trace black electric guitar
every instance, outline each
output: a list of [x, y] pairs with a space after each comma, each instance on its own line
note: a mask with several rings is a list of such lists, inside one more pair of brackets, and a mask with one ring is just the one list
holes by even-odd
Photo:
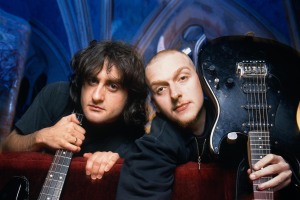
[[[62, 190], [71, 161], [73, 155], [74, 154], [70, 151], [60, 149], [56, 151], [56, 152], [53, 160], [42, 188], [38, 198], [38, 200], [59, 200]], [[76, 116], [79, 121], [82, 122], [83, 115], [81, 114], [76, 113]]]
[[[300, 144], [299, 131], [296, 120], [297, 107], [300, 100], [299, 95], [299, 89], [293, 89], [299, 87], [300, 73], [300, 57], [298, 52], [287, 46], [272, 40], [247, 36], [231, 36], [218, 38], [209, 42], [199, 52], [198, 66], [203, 78], [202, 81], [205, 87], [206, 93], [213, 101], [215, 109], [215, 123], [211, 134], [210, 143], [211, 150], [217, 155], [222, 154], [222, 151], [226, 149], [223, 144], [229, 144], [241, 136], [247, 137], [248, 143], [248, 157], [250, 166], [271, 152], [272, 148], [277, 148], [300, 155], [298, 145]], [[264, 177], [253, 182], [253, 193], [254, 199], [273, 199], [274, 195], [272, 190], [264, 191], [257, 191], [255, 186], [270, 179], [273, 177]], [[242, 149], [236, 149], [237, 152]]]

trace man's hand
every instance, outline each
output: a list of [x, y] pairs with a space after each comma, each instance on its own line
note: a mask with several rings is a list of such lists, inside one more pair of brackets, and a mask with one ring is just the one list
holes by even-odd
[[85, 130], [80, 126], [80, 123], [77, 118], [75, 114], [71, 114], [71, 115], [64, 117], [53, 126], [42, 129], [36, 132], [36, 137], [37, 143], [52, 149], [63, 149], [68, 150], [74, 152], [79, 152], [84, 139]]
[[90, 175], [92, 179], [100, 179], [103, 177], [104, 173], [109, 171], [120, 157], [118, 153], [114, 153], [109, 151], [110, 152], [96, 152], [92, 154], [93, 153], [86, 153], [83, 155], [86, 159], [87, 157], [86, 171], [86, 175]]
[[280, 156], [272, 154], [268, 154], [254, 165], [253, 168], [254, 172], [251, 173], [251, 169], [248, 169], [248, 173], [251, 180], [255, 180], [264, 176], [268, 176], [273, 175], [272, 179], [259, 185], [258, 186], [258, 190], [265, 190], [269, 188], [273, 188], [275, 192], [276, 191], [279, 190], [285, 187], [290, 184], [291, 180], [292, 172], [291, 172], [289, 164], [285, 162], [285, 160]]

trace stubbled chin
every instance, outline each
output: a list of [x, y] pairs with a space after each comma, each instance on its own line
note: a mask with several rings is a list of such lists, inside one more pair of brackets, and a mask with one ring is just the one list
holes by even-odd
[[177, 120], [176, 118], [177, 123], [181, 124], [179, 125], [183, 127], [191, 126], [194, 122], [197, 116], [198, 115], [192, 114], [188, 114], [188, 113], [181, 116], [178, 116]]

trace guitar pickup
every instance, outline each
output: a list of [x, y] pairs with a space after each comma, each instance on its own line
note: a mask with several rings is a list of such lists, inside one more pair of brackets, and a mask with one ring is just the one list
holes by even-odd
[[242, 85], [242, 89], [244, 93], [249, 94], [264, 93], [268, 92], [267, 91], [267, 88], [265, 83], [246, 83]]

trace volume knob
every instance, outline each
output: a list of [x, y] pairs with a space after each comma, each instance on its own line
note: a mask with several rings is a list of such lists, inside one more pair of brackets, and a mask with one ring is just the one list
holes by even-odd
[[226, 83], [225, 81], [225, 85], [229, 88], [233, 87], [234, 86], [234, 82], [233, 78], [227, 78]]
[[208, 73], [212, 75], [215, 75], [216, 73], [216, 69], [215, 65], [210, 65], [208, 68]]

